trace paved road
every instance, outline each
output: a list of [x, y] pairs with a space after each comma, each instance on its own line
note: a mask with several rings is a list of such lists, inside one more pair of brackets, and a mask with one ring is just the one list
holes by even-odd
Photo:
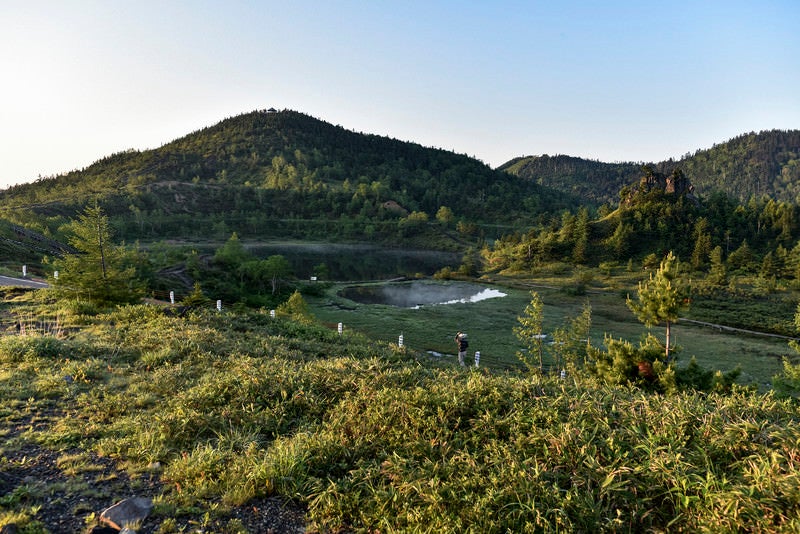
[[33, 288], [44, 288], [49, 287], [47, 283], [33, 280], [29, 279], [11, 278], [11, 277], [0, 276], [0, 286], [30, 287]]

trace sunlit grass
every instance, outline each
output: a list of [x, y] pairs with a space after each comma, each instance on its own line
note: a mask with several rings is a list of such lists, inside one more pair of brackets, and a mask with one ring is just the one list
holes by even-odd
[[[26, 439], [59, 451], [57, 467], [79, 480], [69, 487], [77, 493], [92, 491], [79, 477], [97, 475], [92, 453], [118, 460], [133, 474], [146, 472], [155, 464], [165, 486], [154, 511], [166, 532], [177, 528], [170, 518], [192, 513], [210, 531], [221, 527], [226, 511], [255, 499], [281, 494], [307, 507], [311, 530], [465, 532], [790, 531], [800, 523], [800, 407], [794, 402], [737, 388], [729, 395], [692, 393], [657, 395], [631, 387], [603, 387], [576, 375], [562, 379], [480, 369], [465, 370], [417, 351], [412, 329], [406, 348], [360, 336], [346, 319], [343, 335], [332, 328], [271, 318], [266, 310], [240, 314], [207, 312], [172, 318], [149, 306], [135, 306], [93, 318], [91, 331], [73, 333], [69, 338], [52, 340], [49, 336], [10, 336], [0, 339], [0, 390], [3, 422], [25, 414], [35, 422], [11, 447]], [[500, 317], [529, 302], [527, 289], [514, 289], [504, 298], [478, 302], [475, 308], [445, 306], [421, 320], [411, 317], [419, 332], [436, 330], [433, 320], [484, 320], [494, 325], [481, 330], [468, 327], [475, 344], [490, 335], [501, 337]], [[23, 486], [0, 500], [0, 513], [34, 524], [41, 494]], [[553, 324], [580, 309], [584, 296], [542, 291]], [[604, 293], [596, 306], [607, 326], [620, 317], [619, 295]], [[387, 316], [401, 319], [403, 311], [387, 310]], [[0, 473], [12, 467], [0, 457]]]
[[[636, 343], [649, 331], [663, 339], [663, 330], [656, 327], [649, 330], [636, 319], [625, 303], [625, 296], [631, 292], [623, 289], [608, 290], [598, 282], [599, 287], [587, 289], [584, 294], [575, 295], [565, 290], [563, 279], [560, 286], [554, 286], [555, 279], [548, 279], [521, 289], [522, 281], [514, 279], [512, 288], [502, 285], [492, 286], [506, 293], [506, 297], [489, 299], [475, 303], [428, 306], [417, 309], [401, 308], [388, 305], [364, 305], [337, 296], [339, 286], [333, 286], [326, 296], [308, 299], [311, 310], [321, 321], [334, 325], [341, 322], [348, 328], [362, 332], [375, 339], [396, 344], [401, 333], [406, 345], [418, 350], [442, 353], [444, 362], [455, 363], [454, 333], [461, 330], [470, 334], [470, 356], [480, 350], [482, 364], [490, 368], [501, 369], [518, 366], [517, 352], [522, 346], [512, 331], [531, 298], [530, 291], [536, 291], [544, 302], [544, 331], [550, 332], [579, 314], [584, 303], [588, 301], [592, 308], [591, 342], [600, 347], [606, 334]], [[687, 364], [693, 355], [699, 364], [709, 369], [726, 372], [740, 366], [742, 370], [740, 383], [755, 384], [764, 390], [769, 384], [773, 376], [781, 371], [781, 358], [791, 353], [786, 340], [725, 332], [715, 329], [680, 322], [673, 326], [673, 339], [678, 345], [678, 365]]]

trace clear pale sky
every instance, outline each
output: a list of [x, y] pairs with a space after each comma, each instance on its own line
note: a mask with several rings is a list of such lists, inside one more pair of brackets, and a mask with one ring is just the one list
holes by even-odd
[[522, 155], [565, 154], [607, 161], [659, 161], [705, 148], [750, 131], [800, 128], [800, 0], [722, 1], [502, 1], [339, 1], [1, 0], [0, 11], [0, 188], [84, 167], [115, 152], [156, 147], [225, 118], [261, 108], [294, 109], [352, 130], [382, 135], [475, 156], [493, 167]]

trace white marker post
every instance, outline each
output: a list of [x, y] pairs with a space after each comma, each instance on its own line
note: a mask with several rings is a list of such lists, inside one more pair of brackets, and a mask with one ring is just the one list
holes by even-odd
[[170, 303], [173, 305], [175, 304], [174, 291], [170, 291], [169, 295], [170, 299]]
[[276, 313], [274, 309], [271, 309], [270, 312], [270, 316], [273, 320], [276, 316]]
[[222, 301], [218, 299], [216, 305], [217, 311], [221, 311], [222, 309]]
[[344, 323], [340, 322], [338, 324], [338, 332], [341, 336], [343, 333], [343, 324]]
[[479, 367], [480, 357], [480, 351], [476, 351], [475, 356], [475, 367], [477, 368]]
[[27, 267], [28, 266], [24, 265], [22, 267], [22, 274], [23, 278], [27, 276]]
[[402, 348], [404, 345], [404, 338], [403, 334], [400, 334], [398, 340], [398, 346]]

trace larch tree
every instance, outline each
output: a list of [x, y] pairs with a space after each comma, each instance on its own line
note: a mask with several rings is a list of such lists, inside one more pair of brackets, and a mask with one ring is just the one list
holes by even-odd
[[131, 303], [141, 299], [140, 282], [124, 248], [113, 243], [111, 230], [107, 217], [96, 203], [87, 207], [82, 214], [68, 224], [67, 229], [70, 235], [67, 241], [74, 251], [52, 261], [53, 275], [51, 282], [57, 295], [70, 297], [83, 298], [97, 304]]

